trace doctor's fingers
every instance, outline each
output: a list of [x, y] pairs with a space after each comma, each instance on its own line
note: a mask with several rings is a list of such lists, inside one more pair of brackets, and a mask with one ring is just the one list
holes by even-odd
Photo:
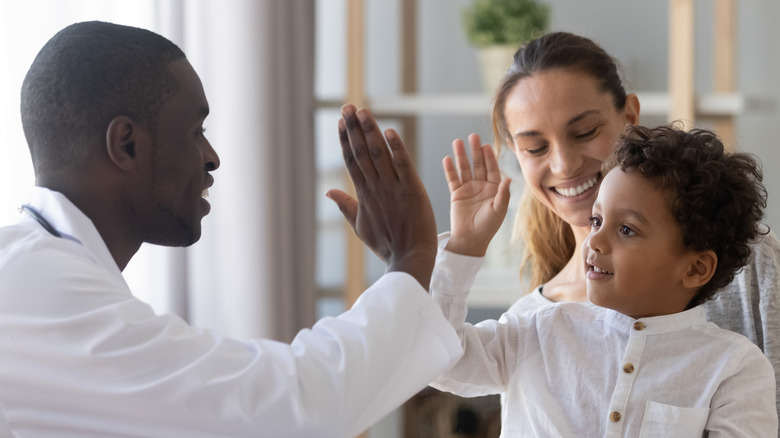
[[338, 119], [338, 126], [339, 139], [341, 147], [343, 159], [350, 178], [352, 181], [356, 191], [361, 191], [365, 185], [365, 178], [355, 159], [347, 133], [346, 123], [345, 123], [344, 119]]
[[360, 169], [367, 184], [372, 185], [378, 180], [390, 179], [395, 180], [397, 176], [392, 161], [392, 157], [387, 144], [372, 115], [367, 109], [356, 110], [354, 106], [349, 104], [342, 107], [342, 114], [345, 124], [350, 147], [354, 161]]
[[390, 149], [392, 152], [392, 164], [398, 180], [407, 185], [411, 183], [421, 185], [422, 183], [415, 169], [410, 155], [403, 141], [396, 131], [392, 129], [385, 130], [385, 136]]

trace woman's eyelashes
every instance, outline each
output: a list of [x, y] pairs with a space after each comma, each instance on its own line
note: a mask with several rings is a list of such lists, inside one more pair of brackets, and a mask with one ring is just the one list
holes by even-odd
[[574, 137], [579, 140], [588, 139], [593, 137], [597, 134], [598, 128], [599, 127], [594, 127], [594, 128], [588, 131], [581, 133], [575, 134]]

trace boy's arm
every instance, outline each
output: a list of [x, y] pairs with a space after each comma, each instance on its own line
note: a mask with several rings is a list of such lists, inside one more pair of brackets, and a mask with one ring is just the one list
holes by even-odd
[[[499, 393], [506, 390], [506, 386], [520, 359], [534, 342], [534, 316], [519, 317], [511, 314], [505, 314], [499, 321], [493, 320], [483, 321], [476, 325], [466, 323], [467, 307], [466, 299], [475, 277], [481, 266], [483, 258], [461, 255], [442, 249], [448, 241], [448, 235], [443, 235], [440, 239], [440, 250], [437, 256], [430, 292], [436, 302], [440, 307], [445, 317], [456, 330], [464, 351], [464, 356], [449, 370], [431, 384], [434, 388], [463, 396], [470, 397]], [[520, 336], [526, 341], [520, 343]]]
[[507, 211], [509, 196], [509, 179], [502, 180], [495, 156], [489, 145], [481, 145], [479, 136], [473, 133], [469, 138], [474, 165], [472, 170], [462, 139], [455, 140], [452, 145], [455, 158], [445, 157], [442, 164], [451, 195], [451, 233], [440, 236], [440, 245], [431, 282], [431, 293], [447, 319], [457, 331], [466, 354], [453, 368], [430, 385], [438, 389], [469, 397], [496, 393], [502, 391], [508, 379], [507, 371], [513, 369], [514, 355], [505, 351], [514, 349], [517, 344], [514, 340], [517, 332], [496, 321], [485, 321], [476, 326], [465, 323], [467, 311], [466, 299], [482, 263], [488, 244], [500, 226]]
[[451, 197], [451, 237], [445, 249], [454, 253], [479, 257], [484, 256], [489, 243], [501, 225], [507, 212], [509, 197], [509, 185], [511, 181], [507, 178], [502, 180], [496, 158], [490, 145], [482, 145], [478, 135], [472, 133], [468, 138], [470, 145], [473, 163], [473, 170], [466, 153], [463, 141], [457, 138], [452, 144], [454, 159], [445, 156], [442, 163]]

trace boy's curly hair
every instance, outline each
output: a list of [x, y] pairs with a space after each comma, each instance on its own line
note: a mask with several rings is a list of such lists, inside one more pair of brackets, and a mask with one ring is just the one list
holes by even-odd
[[713, 132], [700, 129], [684, 132], [671, 125], [654, 128], [632, 126], [619, 138], [614, 155], [604, 163], [603, 173], [617, 166], [622, 170], [632, 168], [655, 183], [658, 188], [671, 194], [670, 208], [673, 216], [680, 225], [685, 248], [696, 251], [713, 250], [717, 256], [717, 267], [710, 281], [702, 287], [689, 304], [691, 308], [712, 298], [716, 292], [731, 282], [738, 271], [749, 262], [751, 254], [750, 244], [770, 231], [760, 223], [767, 200], [766, 190], [762, 182], [763, 176], [760, 164], [753, 155], [745, 153], [726, 153], [722, 143]]

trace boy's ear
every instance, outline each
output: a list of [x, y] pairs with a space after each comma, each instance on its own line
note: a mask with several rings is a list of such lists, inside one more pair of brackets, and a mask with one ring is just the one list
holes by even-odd
[[699, 288], [705, 285], [711, 279], [715, 272], [717, 265], [717, 256], [713, 250], [706, 250], [693, 253], [692, 261], [683, 277], [683, 286], [690, 288]]
[[130, 171], [136, 168], [142, 160], [139, 160], [139, 153], [143, 153], [146, 143], [146, 136], [144, 131], [140, 127], [132, 118], [125, 116], [117, 116], [110, 123], [106, 132], [106, 142], [107, 154], [111, 162], [119, 168], [125, 171]]

